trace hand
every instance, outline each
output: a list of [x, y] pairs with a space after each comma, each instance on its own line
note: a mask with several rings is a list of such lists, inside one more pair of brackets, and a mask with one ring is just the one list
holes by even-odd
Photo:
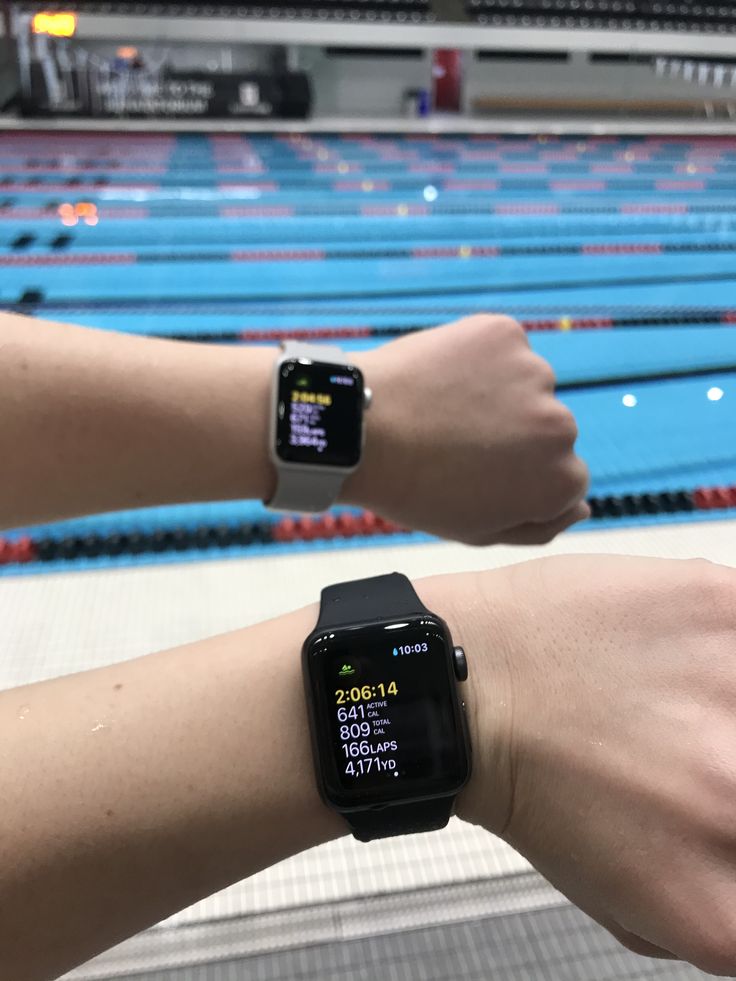
[[[455, 585], [452, 591], [469, 612], [465, 629], [459, 624], [450, 624], [469, 652], [476, 772], [460, 799], [459, 814], [501, 835], [574, 902], [636, 953], [683, 959], [713, 974], [736, 974], [736, 570], [706, 563], [579, 555], [532, 562], [479, 576], [477, 591], [466, 583], [467, 601]], [[486, 655], [473, 654], [484, 644]]]
[[363, 505], [402, 525], [471, 544], [484, 545], [499, 542], [526, 544], [545, 542], [590, 513], [583, 499], [588, 485], [587, 468], [573, 452], [578, 429], [570, 412], [554, 396], [554, 375], [548, 364], [530, 350], [523, 327], [507, 317], [478, 315], [435, 329], [411, 335], [354, 358], [374, 393], [373, 405], [366, 415], [367, 437], [363, 463], [345, 485], [344, 501]]

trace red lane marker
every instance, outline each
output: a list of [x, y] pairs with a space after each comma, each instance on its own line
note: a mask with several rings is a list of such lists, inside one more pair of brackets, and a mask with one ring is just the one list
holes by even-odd
[[414, 204], [399, 204], [397, 205], [366, 205], [361, 207], [361, 214], [365, 216], [391, 216], [424, 215], [428, 214], [428, 209], [426, 206]]
[[412, 250], [412, 257], [417, 258], [436, 258], [453, 257], [457, 256], [458, 248], [444, 247], [430, 247], [426, 248], [416, 248]]
[[120, 183], [100, 185], [93, 181], [71, 186], [63, 183], [53, 184], [48, 183], [34, 184], [17, 184], [7, 185], [6, 189], [13, 192], [29, 192], [42, 194], [47, 192], [62, 193], [69, 196], [78, 196], [83, 193], [113, 190], [140, 190], [151, 191], [160, 189], [161, 184], [143, 183]]
[[530, 173], [535, 174], [539, 173], [544, 174], [548, 173], [548, 168], [542, 163], [512, 163], [510, 164], [503, 164], [500, 168], [501, 173], [518, 174], [525, 174]]
[[295, 208], [286, 206], [263, 207], [241, 206], [229, 206], [218, 209], [221, 217], [293, 217]]
[[361, 173], [363, 170], [362, 166], [356, 163], [349, 164], [343, 161], [330, 164], [318, 164], [313, 168], [313, 172], [317, 174], [330, 174]]
[[572, 153], [563, 151], [546, 151], [539, 154], [540, 160], [550, 162], [557, 162], [578, 163], [579, 159], [576, 153]]
[[240, 165], [226, 161], [219, 161], [216, 165], [216, 171], [221, 174], [246, 174], [252, 176], [261, 176], [266, 172], [262, 166], [248, 166]]
[[373, 329], [370, 327], [349, 327], [345, 328], [317, 328], [310, 331], [308, 330], [304, 332], [305, 340], [310, 337], [321, 338], [364, 338], [373, 336]]
[[359, 518], [352, 514], [348, 513], [342, 513], [337, 517], [336, 522], [338, 533], [344, 537], [352, 537], [360, 532], [360, 525]]
[[371, 536], [380, 533], [378, 518], [372, 511], [364, 511], [360, 518], [361, 529], [363, 534], [367, 536]]
[[391, 185], [388, 181], [384, 181], [362, 180], [364, 181], [338, 181], [333, 184], [333, 190], [340, 192], [353, 191], [361, 191], [365, 192], [376, 191], [387, 191], [391, 189]]
[[550, 182], [549, 186], [551, 191], [605, 191], [607, 186], [605, 181], [585, 180], [575, 181], [559, 180]]
[[320, 524], [320, 537], [327, 540], [330, 540], [336, 537], [339, 533], [339, 531], [335, 517], [331, 513], [326, 513], [321, 517]]
[[0, 565], [8, 563], [12, 561], [11, 556], [12, 552], [11, 545], [6, 539], [0, 538]]
[[32, 255], [0, 256], [0, 266], [63, 266], [86, 265], [128, 265], [137, 263], [137, 256], [132, 253], [104, 254], [87, 253], [89, 254], [49, 255], [36, 256]]
[[706, 510], [723, 509], [731, 506], [732, 494], [732, 489], [727, 487], [711, 487], [707, 488], [699, 488], [694, 492], [693, 499], [697, 509], [702, 510]]
[[[373, 329], [370, 327], [354, 327], [352, 328], [341, 328], [339, 333], [332, 333], [332, 329], [325, 329], [324, 336], [329, 337], [337, 336], [341, 337], [360, 338], [364, 338], [373, 336]], [[320, 336], [320, 332], [318, 329], [317, 336]]]
[[503, 155], [498, 151], [468, 151], [459, 158], [461, 162], [497, 162], [503, 160]]
[[277, 542], [293, 542], [296, 536], [296, 523], [292, 518], [286, 517], [275, 523], [273, 530], [273, 539]]
[[319, 520], [308, 516], [303, 516], [296, 521], [296, 538], [306, 541], [311, 541], [318, 537], [321, 530]]
[[711, 510], [714, 506], [712, 492], [710, 488], [697, 488], [693, 495], [693, 499], [696, 509], [701, 510]]
[[572, 325], [573, 329], [606, 329], [614, 327], [614, 321], [610, 318], [581, 318], [579, 319], [574, 319]]
[[274, 192], [279, 189], [279, 185], [275, 182], [224, 182], [217, 185], [218, 189], [223, 191], [236, 190], [250, 190], [250, 189], [269, 192]]
[[286, 339], [286, 331], [251, 330], [241, 332], [238, 336], [240, 340], [247, 343], [251, 343], [267, 341], [280, 341]]
[[129, 208], [104, 208], [99, 211], [100, 218], [109, 219], [138, 219], [147, 218], [151, 215], [149, 209], [140, 207], [133, 207]]
[[[176, 140], [176, 135], [149, 133], [140, 133], [133, 136], [121, 133], [105, 133], [104, 137], [78, 132], [75, 136], [75, 146], [85, 146], [85, 155], [91, 155], [93, 149], [97, 156], [108, 156], [110, 145], [116, 146], [121, 143], [122, 154], [131, 153], [131, 147], [137, 147], [148, 153], [160, 146], [160, 154], [165, 154]], [[58, 151], [58, 136], [47, 131], [19, 134], [17, 145], [24, 147], [34, 147], [34, 153], [40, 154], [40, 147], [47, 148], [47, 155], [51, 155], [52, 150]]]
[[736, 324], [736, 311], [728, 311], [723, 313], [721, 318], [721, 322], [728, 324]]
[[400, 525], [376, 515], [376, 529], [379, 534], [394, 534], [405, 530]]
[[10, 220], [14, 221], [21, 220], [35, 220], [52, 219], [58, 222], [58, 216], [56, 212], [40, 208], [27, 208], [21, 207], [0, 211], [0, 220]]
[[662, 245], [654, 243], [594, 243], [581, 246], [581, 253], [585, 255], [612, 254], [660, 254], [662, 251]]
[[629, 174], [633, 172], [633, 167], [629, 164], [602, 163], [600, 164], [594, 164], [590, 166], [590, 172], [593, 173], [616, 174]]
[[696, 191], [701, 191], [705, 189], [706, 185], [704, 181], [700, 180], [684, 180], [680, 181], [673, 180], [657, 181], [654, 188], [659, 191], [681, 191], [685, 190]]
[[245, 343], [274, 342], [292, 339], [300, 340], [341, 338], [342, 339], [352, 339], [365, 338], [373, 336], [373, 330], [369, 327], [327, 327], [323, 328], [264, 330], [253, 329], [240, 332], [237, 337]]
[[498, 190], [498, 182], [494, 180], [457, 180], [453, 179], [442, 182], [444, 190], [459, 191], [469, 191], [473, 190], [492, 191]]
[[[58, 211], [44, 208], [29, 208], [19, 207], [0, 211], [0, 220], [32, 220], [36, 221], [43, 220], [59, 220]], [[150, 217], [149, 209], [145, 208], [131, 207], [133, 208], [106, 208], [98, 209], [98, 219], [141, 219]]]
[[[143, 173], [155, 176], [163, 175], [167, 172], [166, 168], [159, 166], [131, 166], [127, 164], [112, 172], [117, 173], [121, 171], [126, 174], [135, 173]], [[79, 165], [61, 165], [52, 168], [57, 172], [82, 175], [86, 173], [99, 174], [108, 169], [103, 167], [90, 167]], [[22, 166], [12, 165], [13, 174], [37, 174], [44, 169], [41, 165], [37, 166]]]
[[411, 165], [407, 170], [411, 173], [454, 173], [456, 170], [456, 164], [447, 162], [428, 162], [426, 163], [419, 163]]
[[[700, 137], [697, 143], [711, 147], [724, 147], [733, 150], [735, 143], [733, 136], [714, 136], [708, 136]], [[670, 137], [661, 139], [663, 143], [675, 143], [692, 142], [691, 138], [683, 135], [679, 137]]]
[[313, 261], [325, 259], [325, 252], [320, 250], [311, 250], [289, 251], [283, 250], [261, 251], [242, 251], [238, 250], [230, 253], [230, 261], [243, 262], [276, 262], [299, 261]]
[[10, 562], [14, 561], [20, 563], [25, 563], [35, 561], [38, 557], [35, 545], [29, 536], [22, 536], [9, 544], [11, 549], [11, 555]]

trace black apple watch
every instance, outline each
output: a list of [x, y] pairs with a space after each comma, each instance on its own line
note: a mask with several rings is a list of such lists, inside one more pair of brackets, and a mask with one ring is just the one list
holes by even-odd
[[318, 788], [326, 804], [342, 814], [356, 838], [362, 841], [438, 829], [447, 825], [456, 797], [471, 773], [471, 747], [459, 685], [467, 678], [467, 662], [463, 649], [454, 646], [446, 623], [424, 606], [406, 576], [395, 573], [331, 586], [322, 591], [318, 624], [303, 645], [302, 659]]

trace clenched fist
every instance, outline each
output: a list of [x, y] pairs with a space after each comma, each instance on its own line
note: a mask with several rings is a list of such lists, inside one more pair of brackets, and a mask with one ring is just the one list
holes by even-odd
[[571, 414], [554, 396], [554, 374], [546, 362], [531, 351], [523, 328], [509, 317], [476, 315], [445, 326], [414, 334], [355, 357], [375, 395], [372, 409], [366, 416], [367, 436], [363, 460], [357, 472], [346, 482], [344, 500], [370, 508], [404, 526], [472, 544], [483, 545], [499, 542], [525, 544], [545, 542], [589, 513], [584, 498], [588, 482], [587, 468], [573, 451], [578, 429]]

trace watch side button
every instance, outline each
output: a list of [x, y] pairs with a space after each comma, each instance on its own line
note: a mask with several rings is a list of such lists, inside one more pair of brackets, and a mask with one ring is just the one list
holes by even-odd
[[364, 410], [368, 410], [372, 404], [373, 396], [372, 390], [367, 387], [364, 389], [363, 402], [363, 406]]
[[462, 682], [468, 679], [468, 669], [467, 660], [463, 647], [455, 646], [453, 653], [453, 661], [454, 669], [457, 680]]

